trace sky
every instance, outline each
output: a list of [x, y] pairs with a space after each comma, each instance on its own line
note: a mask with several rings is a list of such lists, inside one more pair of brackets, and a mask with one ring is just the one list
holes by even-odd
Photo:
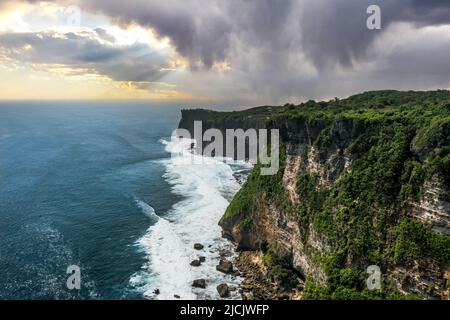
[[[155, 0], [58, 0], [50, 1], [0, 0], [0, 100], [95, 99], [147, 99], [155, 101], [252, 106], [266, 104], [298, 103], [310, 99], [331, 99], [369, 90], [389, 89], [408, 90], [450, 89], [450, 0]], [[371, 4], [380, 7], [380, 29], [369, 29], [366, 22], [374, 13], [366, 11]]]

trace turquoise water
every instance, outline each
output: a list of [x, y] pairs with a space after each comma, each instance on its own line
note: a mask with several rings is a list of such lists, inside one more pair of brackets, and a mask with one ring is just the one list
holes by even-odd
[[[201, 165], [191, 165], [190, 141], [174, 141], [169, 138], [180, 119], [180, 108], [173, 105], [158, 106], [140, 102], [13, 102], [1, 102], [0, 110], [0, 299], [174, 299], [175, 294], [183, 299], [217, 299], [216, 284], [224, 282], [235, 286], [242, 280], [215, 271], [222, 250], [232, 251], [232, 245], [221, 237], [221, 230], [217, 223], [233, 196], [240, 187], [235, 178], [235, 174], [248, 172], [250, 167], [243, 163], [230, 164], [214, 159], [205, 159]], [[66, 284], [69, 275], [65, 272], [70, 265], [79, 265], [81, 272], [81, 290], [68, 290]], [[207, 289], [193, 289], [191, 283], [196, 278], [207, 278]], [[201, 267], [190, 267], [190, 261], [204, 255], [206, 260]], [[192, 248], [197, 241], [205, 245], [205, 250], [198, 252]], [[159, 289], [161, 294], [154, 294], [155, 289]], [[231, 298], [239, 298], [236, 292]]]
[[[84, 102], [10, 103], [2, 102], [0, 108], [0, 299], [49, 299], [94, 298], [113, 299], [142, 297], [142, 293], [129, 285], [130, 277], [141, 269], [146, 260], [145, 253], [134, 245], [145, 233], [151, 222], [136, 203], [136, 199], [150, 203], [156, 212], [165, 214], [180, 198], [172, 192], [169, 183], [162, 177], [166, 168], [160, 160], [169, 157], [159, 139], [168, 137], [179, 121], [179, 108], [168, 105], [160, 107], [141, 103], [88, 103]], [[66, 268], [72, 264], [80, 265], [83, 286], [79, 292], [66, 290]]]

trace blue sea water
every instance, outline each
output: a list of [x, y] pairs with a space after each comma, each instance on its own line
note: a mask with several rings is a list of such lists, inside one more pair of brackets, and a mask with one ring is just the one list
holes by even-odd
[[[172, 105], [157, 106], [139, 102], [0, 102], [0, 299], [173, 299], [175, 294], [187, 299], [218, 298], [213, 288], [201, 291], [191, 287], [192, 279], [205, 276], [211, 284], [225, 281], [233, 284], [240, 280], [216, 273], [214, 266], [219, 258], [218, 252], [230, 246], [221, 236], [217, 222], [233, 194], [240, 188], [233, 176], [234, 171], [246, 169], [244, 164], [233, 166], [212, 159], [200, 169], [183, 162], [183, 143], [170, 141], [170, 135], [180, 119], [180, 107]], [[68, 276], [66, 272], [68, 265], [78, 265], [81, 270], [81, 290], [70, 290], [65, 286]], [[189, 262], [199, 254], [191, 246], [200, 241], [206, 246], [203, 255], [208, 257], [203, 269], [189, 266]], [[180, 157], [174, 159], [168, 151], [180, 148]], [[152, 293], [156, 287], [162, 292], [159, 296]]]

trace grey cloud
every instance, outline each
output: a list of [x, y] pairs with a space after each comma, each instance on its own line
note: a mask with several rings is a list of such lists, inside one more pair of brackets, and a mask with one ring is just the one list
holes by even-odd
[[[83, 11], [105, 14], [117, 23], [125, 25], [136, 24], [153, 29], [161, 37], [169, 38], [178, 53], [189, 60], [196, 72], [189, 74], [189, 84], [178, 80], [177, 85], [187, 91], [195, 86], [196, 95], [207, 96], [211, 91], [228, 98], [231, 90], [251, 99], [262, 99], [261, 103], [277, 103], [292, 97], [311, 98], [347, 95], [360, 90], [390, 88], [449, 87], [450, 72], [447, 57], [450, 52], [448, 42], [422, 36], [410, 36], [410, 41], [396, 51], [388, 51], [391, 44], [386, 42], [386, 36], [394, 32], [398, 40], [406, 35], [395, 29], [396, 23], [405, 22], [417, 28], [450, 24], [450, 1], [446, 0], [188, 0], [129, 0], [125, 2], [118, 0], [76, 0]], [[109, 46], [81, 41], [85, 48], [59, 43], [52, 43], [53, 51], [68, 53], [64, 60], [73, 59], [73, 63], [94, 65], [96, 69], [119, 79], [142, 79], [162, 76], [157, 67], [164, 64], [164, 59], [153, 53], [144, 50], [142, 62], [129, 56], [139, 57], [140, 48], [132, 45], [127, 51]], [[367, 7], [373, 4], [380, 5], [382, 12], [382, 30], [371, 31], [366, 28]], [[215, 63], [228, 61], [233, 70], [221, 77], [203, 76]], [[47, 51], [42, 57], [34, 55], [34, 59], [64, 59]], [[107, 41], [102, 32], [98, 31], [98, 36]], [[410, 35], [415, 29], [403, 31]], [[374, 55], [374, 45], [380, 46]], [[369, 64], [380, 64], [375, 69]]]
[[372, 4], [381, 5], [384, 31], [392, 23], [402, 21], [423, 25], [431, 25], [450, 23], [450, 2], [445, 0], [327, 0], [230, 0], [226, 1], [216, 0], [193, 0], [189, 1], [169, 0], [164, 2], [153, 0], [131, 0], [125, 5], [121, 0], [82, 0], [84, 6], [91, 10], [101, 11], [122, 23], [136, 23], [153, 28], [162, 36], [170, 38], [180, 54], [190, 59], [194, 64], [200, 60], [208, 68], [216, 61], [228, 60], [233, 48], [233, 41], [237, 40], [253, 46], [271, 46], [272, 50], [282, 51], [302, 48], [319, 69], [327, 63], [337, 62], [345, 66], [350, 66], [353, 60], [363, 58], [367, 48], [377, 36], [383, 32], [374, 32], [366, 29], [367, 7]]
[[[165, 57], [156, 51], [143, 44], [136, 43], [128, 46], [116, 46], [109, 44], [104, 44], [93, 38], [73, 33], [67, 33], [63, 36], [53, 33], [11, 33], [9, 34], [0, 34], [0, 50], [4, 51], [7, 56], [19, 61], [40, 64], [60, 64], [75, 68], [89, 69], [118, 81], [155, 81], [160, 79], [168, 72], [161, 69], [168, 67]], [[28, 50], [23, 50], [26, 46], [30, 46]], [[109, 36], [103, 32], [102, 37]]]
[[[303, 46], [308, 55], [320, 69], [326, 64], [338, 62], [345, 66], [350, 66], [354, 60], [363, 59], [366, 55], [366, 50], [374, 40], [386, 31], [390, 25], [396, 22], [408, 22], [418, 26], [437, 25], [450, 23], [450, 2], [443, 0], [433, 0], [429, 1], [417, 0], [332, 0], [316, 0], [312, 2], [304, 2], [304, 10], [302, 10], [302, 22]], [[365, 11], [372, 3], [381, 7], [382, 31], [374, 31], [366, 29], [366, 20], [368, 16]]]
[[[407, 22], [419, 27], [450, 23], [450, 2], [442, 0], [423, 1], [419, 0], [296, 0], [201, 0], [181, 1], [131, 0], [125, 5], [120, 0], [81, 0], [87, 9], [103, 13], [124, 24], [134, 23], [153, 28], [160, 36], [170, 38], [179, 53], [190, 60], [194, 67], [200, 60], [207, 69], [220, 60], [230, 62], [234, 70], [230, 76], [250, 87], [269, 102], [284, 99], [290, 96], [304, 97], [345, 94], [365, 83], [366, 89], [383, 84], [387, 87], [399, 85], [395, 82], [380, 82], [377, 74], [370, 70], [355, 75], [355, 63], [363, 63], [369, 59], [368, 49], [389, 30], [395, 22]], [[380, 5], [382, 12], [382, 31], [373, 31], [366, 29], [367, 7], [373, 4]], [[403, 61], [414, 63], [404, 69], [435, 72], [434, 67], [428, 64], [427, 54], [415, 47], [417, 58]], [[397, 75], [402, 72], [384, 70], [386, 79], [398, 80]], [[342, 79], [337, 66], [347, 68], [347, 79]], [[391, 61], [384, 61], [385, 65], [394, 63], [396, 56], [390, 56]], [[333, 84], [328, 79], [340, 79], [340, 84]], [[404, 55], [415, 55], [406, 49]], [[442, 81], [441, 86], [447, 85], [449, 81]], [[435, 60], [439, 61], [443, 58], [439, 54]], [[349, 83], [352, 78], [359, 83]]]
[[187, 2], [171, 0], [163, 1], [154, 1], [136, 0], [125, 3], [119, 0], [111, 0], [105, 1], [99, 0], [97, 1], [83, 1], [83, 7], [92, 10], [100, 11], [107, 14], [119, 23], [126, 24], [135, 23], [155, 29], [160, 36], [170, 38], [176, 48], [180, 54], [190, 59], [194, 64], [200, 62], [207, 67], [211, 67], [214, 62], [224, 60], [228, 52], [232, 26], [228, 18], [213, 1], [208, 2], [195, 0]]
[[107, 41], [113, 43], [114, 43], [116, 39], [115, 40], [114, 36], [108, 33], [107, 32], [105, 29], [101, 28], [97, 28], [94, 30], [99, 38], [105, 41]]
[[125, 7], [121, 0], [99, 0], [95, 1], [83, 1], [83, 5], [89, 10], [96, 10], [108, 15], [118, 22], [124, 24], [137, 23], [144, 26], [153, 28], [160, 36], [170, 38], [179, 53], [190, 60], [193, 67], [200, 65], [209, 68], [216, 62], [226, 61], [234, 48], [231, 43], [236, 40], [241, 41], [249, 45], [258, 46], [271, 44], [282, 46], [286, 46], [283, 35], [291, 36], [286, 19], [292, 14], [293, 0], [231, 0], [227, 1], [215, 0], [195, 0], [187, 1], [169, 0], [164, 2], [153, 0], [137, 0], [129, 1]]
[[[120, 0], [77, 0], [83, 10], [101, 12], [122, 24], [130, 24], [135, 23], [152, 28], [162, 37], [169, 37], [179, 53], [190, 60], [195, 67], [199, 62], [209, 69], [215, 62], [228, 60], [235, 49], [235, 43], [240, 42], [250, 47], [267, 48], [278, 52], [280, 57], [284, 59], [284, 51], [293, 50], [303, 50], [311, 61], [319, 68], [324, 68], [329, 63], [338, 63], [345, 66], [350, 66], [354, 60], [363, 59], [370, 44], [395, 22], [408, 22], [420, 26], [450, 24], [450, 1], [446, 0], [270, 0], [170, 0], [163, 1], [155, 0], [129, 0], [126, 4]], [[366, 28], [367, 8], [371, 4], [379, 5], [382, 10], [383, 29], [379, 31], [371, 31]]]

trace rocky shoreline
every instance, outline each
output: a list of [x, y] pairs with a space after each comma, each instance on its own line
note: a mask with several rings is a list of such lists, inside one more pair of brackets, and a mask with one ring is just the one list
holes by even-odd
[[[242, 277], [243, 279], [238, 287], [232, 286], [224, 282], [217, 285], [216, 290], [221, 298], [230, 298], [232, 292], [238, 291], [243, 300], [297, 300], [301, 298], [301, 293], [304, 283], [300, 278], [296, 288], [292, 289], [287, 289], [282, 286], [273, 274], [271, 268], [264, 263], [263, 254], [261, 251], [236, 251], [237, 255], [229, 250], [220, 250], [219, 253], [220, 258], [219, 262], [216, 266], [216, 270], [232, 277]], [[207, 285], [207, 279], [195, 279], [191, 286], [195, 288], [205, 289]], [[199, 256], [199, 258], [194, 260], [189, 264], [192, 266], [200, 266], [205, 261], [203, 256]], [[195, 244], [194, 248], [201, 251], [204, 247], [200, 244]]]
[[[216, 270], [229, 276], [234, 278], [241, 276], [240, 272], [234, 268], [233, 262], [228, 259], [234, 255], [230, 250], [221, 249], [219, 252], [219, 256], [220, 258], [219, 262], [216, 266]], [[216, 286], [217, 292], [221, 298], [231, 298], [231, 293], [237, 290], [237, 287], [228, 285], [228, 283], [224, 282]], [[193, 280], [192, 287], [201, 289], [205, 289], [207, 285], [207, 279], [203, 278]], [[204, 256], [200, 256], [189, 264], [194, 267], [200, 267], [202, 263], [204, 263], [206, 259]], [[204, 249], [203, 245], [199, 243], [194, 244], [194, 249], [200, 251]]]
[[[221, 258], [233, 257], [231, 262], [243, 280], [239, 286], [238, 292], [240, 293], [243, 300], [297, 300], [301, 298], [301, 294], [304, 284], [303, 279], [297, 278], [299, 285], [294, 289], [284, 289], [275, 278], [271, 271], [271, 267], [264, 264], [263, 258], [264, 256], [263, 252], [258, 250], [254, 251], [250, 250], [242, 251], [236, 249], [235, 253], [229, 252], [221, 252]], [[234, 174], [236, 181], [242, 186], [251, 170]]]
[[[232, 252], [223, 248], [219, 253], [220, 260], [216, 266], [216, 270], [234, 278], [239, 277], [243, 277], [242, 282], [237, 286], [232, 286], [225, 282], [218, 284], [216, 288], [218, 295], [223, 299], [236, 298], [237, 292], [242, 300], [296, 300], [301, 298], [301, 293], [304, 283], [299, 278], [299, 283], [297, 287], [293, 289], [287, 289], [283, 288], [271, 272], [271, 267], [264, 264], [263, 253], [260, 251], [240, 251]], [[206, 277], [193, 280], [192, 287], [198, 289], [205, 289], [208, 285], [208, 280]], [[205, 261], [205, 256], [200, 256], [189, 264], [194, 267], [200, 267]], [[193, 248], [200, 252], [203, 250], [203, 245], [196, 243]], [[156, 295], [160, 295], [160, 289], [156, 288], [153, 293]], [[174, 294], [174, 299], [181, 299], [180, 295]]]
[[[239, 293], [244, 292], [236, 285], [229, 284], [238, 277], [242, 276], [242, 273], [234, 267], [234, 262], [233, 258], [234, 254], [230, 249], [220, 249], [218, 252], [219, 261], [215, 269], [220, 272], [230, 277], [229, 281], [224, 281], [216, 286], [216, 290], [221, 299], [234, 299], [238, 298], [237, 292], [239, 288]], [[191, 267], [201, 267], [203, 263], [205, 263], [207, 258], [201, 254], [205, 249], [204, 245], [200, 243], [194, 243], [193, 249], [199, 253], [198, 257], [189, 263]], [[207, 277], [192, 280], [191, 286], [196, 289], [205, 289], [212, 284]], [[152, 293], [156, 296], [161, 295], [161, 289], [155, 288]], [[181, 295], [174, 293], [173, 296], [174, 299], [182, 299]]]
[[[220, 298], [227, 299], [258, 300], [285, 300], [300, 299], [303, 286], [303, 279], [298, 279], [298, 286], [293, 289], [287, 289], [282, 286], [271, 271], [272, 267], [263, 262], [264, 253], [258, 250], [252, 251], [242, 251], [234, 245], [235, 249], [227, 248], [218, 249], [218, 263], [215, 269], [220, 272], [230, 276], [230, 280], [236, 280], [237, 276], [243, 278], [239, 285], [231, 285], [232, 281], [225, 280], [216, 286], [216, 290]], [[207, 258], [201, 252], [206, 249], [203, 243], [195, 243], [192, 248], [200, 254], [189, 263], [194, 268], [201, 267]], [[206, 289], [211, 284], [206, 274], [205, 276], [192, 281], [191, 286], [198, 290]], [[239, 171], [234, 172], [233, 176], [240, 186], [244, 184], [251, 170], [252, 169], [244, 169]], [[155, 289], [153, 292], [155, 296], [160, 294], [160, 289]], [[181, 299], [181, 295], [173, 294], [174, 299]], [[223, 236], [233, 243], [234, 242], [223, 234]]]
[[302, 280], [298, 278], [299, 282], [297, 287], [293, 289], [286, 289], [279, 283], [273, 274], [270, 266], [264, 265], [263, 254], [261, 251], [240, 251], [234, 262], [236, 266], [240, 271], [244, 280], [241, 282], [239, 290], [242, 296], [243, 300], [297, 300], [301, 298], [301, 292], [304, 284]]

